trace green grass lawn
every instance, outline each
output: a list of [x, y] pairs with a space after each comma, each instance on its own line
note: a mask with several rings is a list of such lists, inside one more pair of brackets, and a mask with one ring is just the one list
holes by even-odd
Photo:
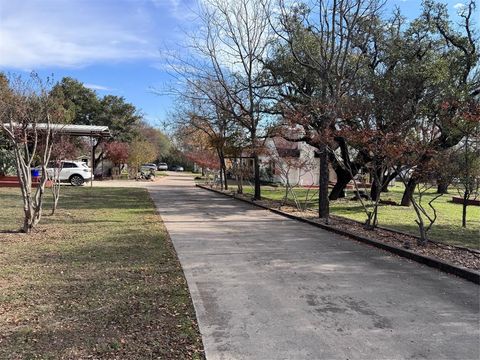
[[36, 231], [30, 235], [10, 232], [21, 228], [22, 214], [19, 189], [0, 189], [0, 359], [157, 359], [203, 359], [201, 339], [197, 329], [195, 315], [183, 273], [165, 229], [145, 189], [129, 188], [116, 188], [64, 187], [58, 212], [55, 216], [45, 216]]
[[[438, 213], [438, 217], [430, 232], [430, 237], [435, 240], [441, 241], [446, 243], [480, 249], [480, 206], [468, 206], [467, 211], [467, 228], [461, 227], [462, 206], [451, 202], [452, 195], [457, 195], [453, 189], [450, 194], [445, 195], [436, 200], [434, 204]], [[418, 228], [415, 222], [416, 216], [412, 207], [408, 208], [399, 206], [381, 205], [379, 209], [379, 225], [418, 235]], [[348, 200], [354, 196], [354, 191], [349, 191], [346, 198], [330, 202], [331, 214], [363, 222], [367, 218], [359, 201]], [[281, 187], [262, 186], [262, 197], [275, 200], [283, 199], [286, 190]], [[382, 199], [400, 202], [403, 192], [403, 186], [398, 185], [386, 193], [382, 193]], [[305, 201], [307, 194], [307, 188], [296, 188], [295, 192], [298, 199]], [[316, 208], [316, 190], [310, 190], [309, 197], [311, 199], [310, 208]], [[426, 204], [432, 198], [434, 191], [433, 189], [423, 198]], [[253, 194], [253, 188], [245, 185], [244, 192]], [[293, 196], [289, 195], [290, 201]]]

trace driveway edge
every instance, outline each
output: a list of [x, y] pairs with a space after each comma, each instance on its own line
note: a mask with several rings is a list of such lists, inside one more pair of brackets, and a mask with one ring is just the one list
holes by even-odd
[[284, 212], [280, 210], [274, 209], [237, 196], [234, 194], [228, 194], [218, 190], [197, 184], [196, 187], [229, 197], [255, 206], [285, 217], [312, 225], [337, 234], [342, 235], [366, 244], [379, 248], [428, 266], [437, 269], [446, 273], [452, 274], [477, 284], [480, 284], [480, 273], [466, 268], [462, 267], [431, 257], [418, 254], [412, 251], [395, 246], [386, 244], [372, 239], [361, 236], [355, 234], [344, 230], [338, 229], [328, 225], [319, 223]]

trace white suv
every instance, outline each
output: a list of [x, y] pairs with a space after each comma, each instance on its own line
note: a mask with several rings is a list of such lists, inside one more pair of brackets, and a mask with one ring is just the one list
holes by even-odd
[[[92, 174], [91, 169], [84, 162], [78, 161], [62, 161], [62, 167], [59, 176], [59, 180], [62, 182], [70, 182], [74, 186], [81, 186], [84, 182], [92, 180]], [[59, 171], [55, 168], [53, 163], [49, 163], [47, 169], [48, 177], [53, 178], [55, 171]]]
[[163, 163], [159, 163], [157, 167], [158, 171], [164, 171], [168, 170], [168, 166], [167, 163], [161, 162]]

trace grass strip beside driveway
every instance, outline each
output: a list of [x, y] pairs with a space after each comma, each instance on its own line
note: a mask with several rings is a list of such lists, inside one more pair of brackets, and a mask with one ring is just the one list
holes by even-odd
[[55, 216], [46, 216], [37, 230], [31, 235], [7, 232], [20, 228], [22, 208], [19, 189], [0, 189], [0, 324], [0, 358], [11, 359], [148, 359], [152, 358], [177, 359], [203, 359], [203, 349], [186, 281], [169, 237], [145, 189], [66, 187], [63, 191], [60, 208]]
[[[451, 202], [452, 196], [458, 195], [456, 191], [451, 189], [449, 194], [443, 195], [434, 202], [438, 217], [429, 234], [431, 239], [450, 245], [462, 246], [474, 249], [480, 249], [480, 206], [469, 206], [467, 212], [467, 228], [461, 227], [462, 205]], [[405, 207], [397, 205], [379, 205], [378, 215], [379, 225], [418, 236], [418, 227], [415, 222], [416, 216], [413, 207]], [[366, 215], [360, 202], [351, 200], [355, 194], [353, 190], [348, 190], [346, 198], [329, 202], [331, 214], [357, 221], [365, 222]], [[303, 204], [308, 196], [310, 208], [314, 210], [318, 209], [318, 190], [296, 187], [294, 191], [299, 201]], [[285, 197], [285, 187], [278, 187], [262, 186], [262, 198], [280, 201]], [[397, 186], [390, 188], [390, 192], [381, 194], [383, 200], [393, 201], [399, 204], [403, 195], [404, 187], [397, 184]], [[435, 196], [435, 189], [431, 189], [424, 196], [424, 205]], [[244, 186], [244, 193], [253, 194], [253, 186]], [[292, 197], [289, 193], [288, 200], [292, 201]], [[369, 203], [368, 208], [373, 209]], [[430, 209], [426, 210], [431, 213]]]

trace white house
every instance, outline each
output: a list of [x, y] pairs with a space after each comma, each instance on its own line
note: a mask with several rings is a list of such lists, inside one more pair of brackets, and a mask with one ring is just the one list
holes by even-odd
[[[304, 142], [297, 142], [289, 141], [281, 137], [278, 136], [266, 139], [264, 147], [266, 151], [260, 157], [262, 168], [263, 177], [274, 182], [278, 182], [284, 184], [288, 183], [293, 186], [317, 186], [319, 183], [319, 159], [317, 151], [314, 147]], [[329, 169], [329, 182], [336, 182], [336, 175], [332, 168]]]

